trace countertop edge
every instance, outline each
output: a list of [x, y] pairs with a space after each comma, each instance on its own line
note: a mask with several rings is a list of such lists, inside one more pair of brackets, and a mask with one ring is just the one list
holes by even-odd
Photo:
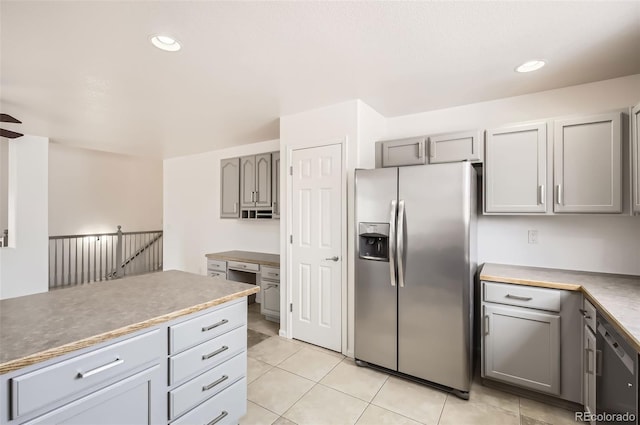
[[532, 280], [515, 278], [501, 277], [483, 274], [480, 274], [479, 279], [493, 282], [532, 286], [575, 291], [579, 291], [585, 295], [596, 307], [600, 311], [605, 315], [608, 321], [612, 322], [619, 331], [624, 334], [627, 340], [634, 345], [635, 350], [640, 354], [640, 341], [636, 338], [626, 329], [624, 325], [619, 322], [588, 290], [581, 285], [577, 284], [570, 284], [554, 282]]
[[[259, 260], [238, 256], [234, 256], [222, 254], [214, 253], [205, 254], [206, 259], [210, 259], [224, 261], [234, 261], [250, 263], [279, 268], [280, 266], [280, 262], [276, 262], [265, 260]], [[272, 255], [277, 255], [275, 254], [269, 254]]]
[[238, 292], [209, 301], [146, 320], [116, 329], [112, 331], [96, 335], [33, 354], [17, 359], [0, 364], [0, 375], [4, 374], [69, 353], [82, 349], [141, 330], [190, 314], [259, 292], [260, 288], [256, 287]]

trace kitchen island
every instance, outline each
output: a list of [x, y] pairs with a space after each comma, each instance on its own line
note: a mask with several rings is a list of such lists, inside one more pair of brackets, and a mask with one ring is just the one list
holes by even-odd
[[[228, 282], [177, 271], [167, 271], [0, 301], [0, 398], [7, 409], [2, 409], [0, 424], [83, 421], [106, 415], [109, 423], [176, 423], [219, 419], [219, 423], [235, 422], [246, 412], [246, 296], [260, 291], [258, 287], [237, 282]], [[209, 418], [221, 403], [230, 407]]]

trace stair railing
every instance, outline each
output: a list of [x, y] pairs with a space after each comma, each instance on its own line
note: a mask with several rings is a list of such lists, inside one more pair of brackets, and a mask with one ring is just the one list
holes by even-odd
[[49, 237], [49, 289], [56, 289], [81, 284], [115, 279], [130, 275], [139, 274], [162, 270], [163, 242], [163, 231], [122, 232], [120, 225], [117, 232], [111, 233], [53, 236]]

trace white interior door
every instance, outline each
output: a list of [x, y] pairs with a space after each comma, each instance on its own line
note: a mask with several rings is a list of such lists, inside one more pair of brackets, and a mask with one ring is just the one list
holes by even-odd
[[341, 332], [342, 250], [342, 225], [341, 220], [343, 205], [341, 181], [342, 175], [342, 165], [341, 144], [295, 150], [291, 153], [293, 170], [292, 177], [292, 273], [289, 281], [292, 286], [292, 337], [297, 339], [337, 351], [341, 351]]

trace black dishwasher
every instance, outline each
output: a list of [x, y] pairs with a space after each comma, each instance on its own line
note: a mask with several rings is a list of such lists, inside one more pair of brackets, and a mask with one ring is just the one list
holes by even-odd
[[597, 325], [596, 346], [597, 350], [596, 363], [596, 410], [598, 423], [617, 424], [638, 424], [638, 353], [618, 333], [598, 311], [597, 318]]

